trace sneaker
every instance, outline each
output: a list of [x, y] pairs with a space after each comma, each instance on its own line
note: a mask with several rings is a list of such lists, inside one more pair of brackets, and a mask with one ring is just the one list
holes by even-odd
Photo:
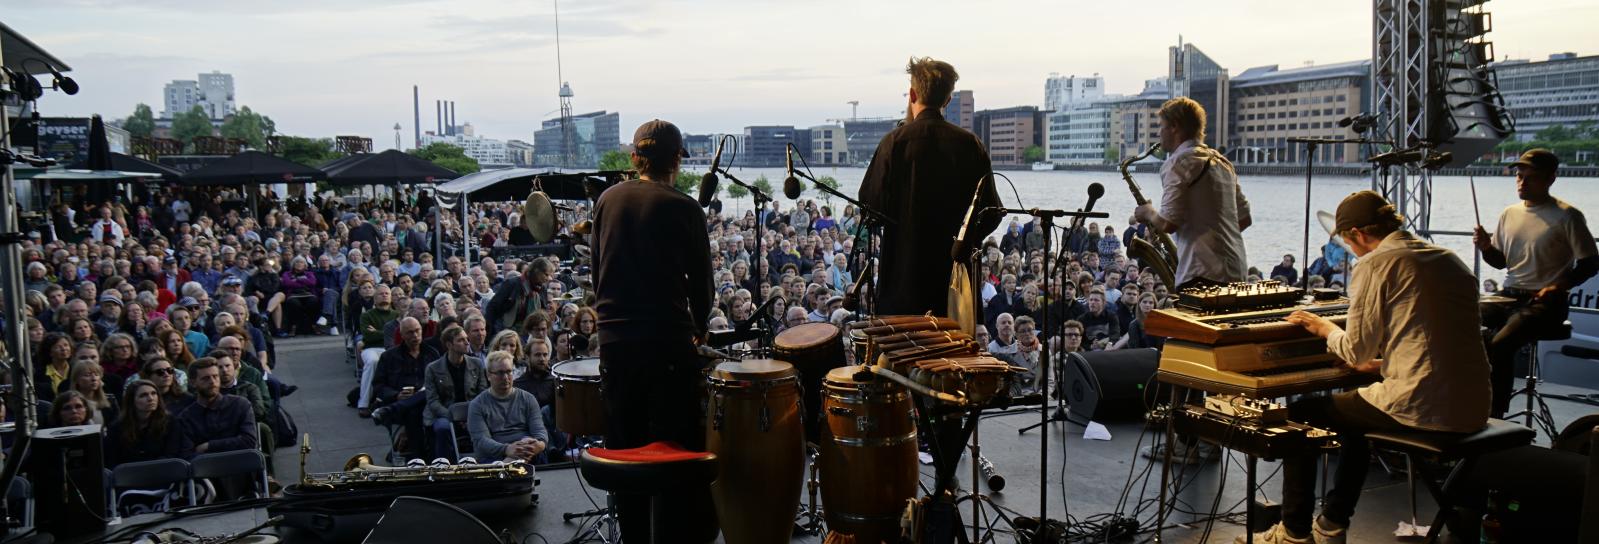
[[370, 414], [372, 419], [376, 425], [384, 425], [389, 411], [389, 407], [382, 407], [371, 411]]
[[373, 418], [373, 412], [368, 408], [358, 408], [358, 416], [364, 419]]
[[1312, 527], [1312, 532], [1315, 544], [1344, 544], [1346, 541], [1347, 527], [1339, 525], [1329, 520], [1323, 516], [1318, 516]]
[[[1312, 537], [1293, 537], [1282, 524], [1278, 523], [1266, 531], [1254, 534], [1253, 541], [1258, 544], [1314, 544]], [[1248, 540], [1247, 535], [1240, 535], [1235, 538], [1235, 544], [1245, 544]]]

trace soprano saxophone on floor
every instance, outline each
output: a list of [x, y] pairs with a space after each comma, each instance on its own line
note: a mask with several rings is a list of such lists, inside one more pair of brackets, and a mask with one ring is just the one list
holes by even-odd
[[[1175, 292], [1175, 271], [1177, 267], [1177, 254], [1175, 245], [1169, 234], [1145, 223], [1148, 228], [1148, 237], [1133, 237], [1127, 249], [1128, 255], [1152, 269], [1169, 290]], [[1135, 200], [1136, 205], [1141, 206], [1149, 202], [1128, 170], [1132, 164], [1151, 155], [1160, 149], [1159, 143], [1154, 143], [1141, 155], [1124, 160], [1120, 165], [1120, 172]]]

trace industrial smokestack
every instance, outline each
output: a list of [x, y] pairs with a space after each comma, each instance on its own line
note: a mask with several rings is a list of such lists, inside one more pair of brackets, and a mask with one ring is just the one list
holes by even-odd
[[443, 128], [444, 124], [443, 109], [443, 101], [439, 100], [436, 100], [436, 121], [437, 125], [435, 134], [440, 136], [444, 135]]
[[415, 148], [421, 148], [421, 142], [420, 118], [419, 99], [419, 90], [417, 85], [413, 85], [413, 103], [414, 117], [413, 121], [414, 135], [414, 144]]
[[455, 103], [453, 100], [448, 102], [448, 125], [450, 132], [451, 137], [456, 134], [456, 128], [457, 124], [455, 108]]

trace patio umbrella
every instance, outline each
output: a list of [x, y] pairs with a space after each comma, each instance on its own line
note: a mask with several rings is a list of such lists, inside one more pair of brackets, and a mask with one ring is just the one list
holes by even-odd
[[211, 186], [225, 185], [230, 186], [269, 183], [291, 183], [312, 182], [326, 179], [326, 175], [322, 170], [270, 155], [266, 153], [252, 150], [243, 152], [193, 171], [183, 175], [181, 180], [184, 185]]
[[387, 186], [416, 184], [439, 183], [458, 178], [460, 174], [426, 160], [404, 152], [393, 149], [365, 156], [357, 160], [348, 161], [326, 167], [329, 182], [335, 185], [382, 185]]
[[[167, 182], [178, 182], [182, 175], [180, 171], [132, 156], [114, 152], [110, 152], [110, 167], [102, 169], [91, 168], [88, 159], [68, 166], [69, 171], [78, 170], [85, 171], [96, 170], [117, 172], [143, 178], [158, 177]], [[93, 153], [91, 149], [91, 158]]]

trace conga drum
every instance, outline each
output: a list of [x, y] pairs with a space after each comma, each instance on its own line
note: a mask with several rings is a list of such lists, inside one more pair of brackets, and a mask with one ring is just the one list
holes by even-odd
[[706, 419], [708, 449], [718, 455], [719, 474], [711, 489], [725, 541], [730, 544], [776, 543], [790, 541], [800, 501], [805, 457], [800, 416], [797, 374], [791, 364], [775, 360], [757, 359], [718, 363], [707, 378], [711, 388]]
[[555, 399], [555, 413], [557, 430], [579, 436], [586, 435], [603, 435], [606, 431], [605, 407], [601, 395], [600, 362], [598, 358], [588, 358], [557, 363], [551, 370], [557, 381]]
[[833, 369], [825, 377], [826, 398], [823, 405], [826, 419], [820, 446], [819, 464], [822, 499], [828, 526], [831, 530], [853, 536], [856, 542], [877, 542], [893, 540], [899, 535], [899, 520], [907, 501], [916, 495], [919, 476], [916, 426], [911, 398], [907, 390], [899, 384], [868, 375], [864, 381], [856, 379], [860, 366]]
[[773, 340], [773, 354], [776, 359], [790, 363], [798, 372], [803, 393], [805, 439], [814, 442], [818, 440], [821, 423], [820, 408], [822, 404], [821, 393], [823, 379], [830, 370], [845, 365], [846, 358], [839, 328], [829, 323], [806, 323], [789, 328], [778, 334]]

